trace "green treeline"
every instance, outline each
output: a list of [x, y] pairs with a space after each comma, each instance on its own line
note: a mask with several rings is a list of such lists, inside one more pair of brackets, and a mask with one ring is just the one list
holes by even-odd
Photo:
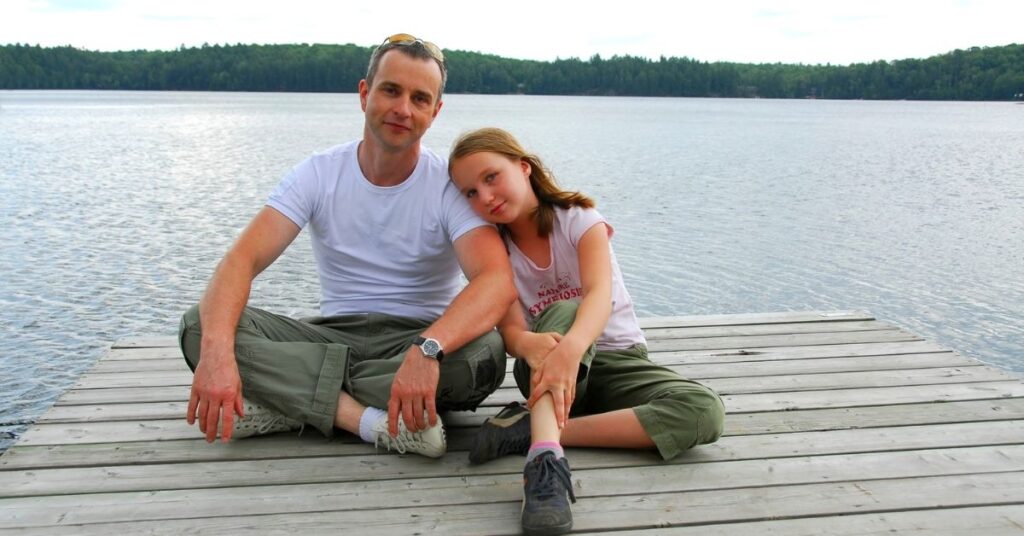
[[[956, 100], [1010, 100], [1024, 98], [1024, 44], [996, 47], [980, 47], [954, 51], [928, 58], [855, 64], [846, 66], [820, 65], [713, 63], [677, 57], [653, 59], [625, 56], [561, 59], [549, 62], [510, 59], [473, 52], [445, 51], [450, 66], [448, 93], [721, 97]], [[350, 45], [219, 45], [163, 51], [94, 52], [68, 47], [45, 48], [27, 45], [0, 45], [0, 89], [75, 89], [354, 92], [364, 73], [372, 47]]]

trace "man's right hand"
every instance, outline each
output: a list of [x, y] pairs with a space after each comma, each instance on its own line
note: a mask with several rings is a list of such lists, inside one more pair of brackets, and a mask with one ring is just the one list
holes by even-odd
[[244, 417], [241, 380], [233, 353], [222, 357], [203, 356], [195, 370], [186, 417], [187, 422], [192, 426], [198, 416], [200, 431], [205, 433], [207, 442], [213, 442], [217, 436], [218, 424], [221, 424], [221, 437], [224, 442], [229, 441], [232, 435], [235, 413], [240, 418]]
[[234, 350], [236, 328], [249, 296], [253, 279], [278, 258], [302, 229], [276, 209], [265, 206], [253, 219], [218, 265], [200, 303], [200, 312], [202, 336], [199, 362], [195, 370], [186, 418], [189, 424], [193, 424], [198, 416], [200, 430], [205, 433], [207, 441], [212, 442], [216, 437], [219, 424], [222, 438], [225, 442], [231, 438], [235, 416], [244, 417], [241, 381]]

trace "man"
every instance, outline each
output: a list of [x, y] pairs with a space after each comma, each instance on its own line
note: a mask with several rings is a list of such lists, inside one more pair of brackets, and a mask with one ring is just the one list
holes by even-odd
[[[330, 437], [335, 426], [359, 435], [367, 442], [435, 457], [444, 454], [447, 445], [437, 411], [473, 409], [500, 385], [505, 375], [505, 351], [499, 335], [492, 328], [516, 297], [506, 254], [498, 232], [478, 218], [448, 178], [445, 160], [419, 145], [441, 108], [447, 66], [437, 46], [403, 33], [387, 38], [372, 54], [366, 78], [358, 86], [365, 119], [363, 138], [307, 158], [285, 177], [219, 264], [199, 305], [189, 310], [181, 320], [181, 347], [194, 374], [187, 416], [213, 442], [219, 431], [222, 439], [293, 429], [309, 423]], [[278, 257], [308, 223], [321, 283], [321, 317], [302, 322], [246, 306], [253, 279]], [[459, 267], [470, 282], [459, 291]]]

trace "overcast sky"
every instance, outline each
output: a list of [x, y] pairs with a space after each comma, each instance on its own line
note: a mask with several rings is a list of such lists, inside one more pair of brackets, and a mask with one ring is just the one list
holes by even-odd
[[650, 57], [675, 56], [714, 61], [848, 64], [883, 59], [922, 58], [960, 48], [1024, 44], [1024, 3], [1019, 0], [781, 0], [777, 1], [731, 0], [629, 0], [616, 2], [553, 0], [515, 0], [510, 2], [471, 0], [376, 0], [358, 3], [341, 0], [293, 0], [270, 2], [249, 0], [5, 0], [0, 3], [0, 44], [25, 43], [47, 46], [68, 45], [93, 50], [170, 49], [204, 44], [349, 43], [365, 46], [376, 45], [391, 33], [407, 32], [438, 43], [442, 48], [484, 52], [512, 58], [547, 60], [558, 58], [625, 55]]

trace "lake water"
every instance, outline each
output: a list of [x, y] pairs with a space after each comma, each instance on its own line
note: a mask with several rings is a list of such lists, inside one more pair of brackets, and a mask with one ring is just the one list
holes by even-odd
[[[1019, 373], [1024, 371], [1024, 106], [1010, 103], [803, 101], [450, 95], [424, 143], [444, 154], [457, 134], [476, 126], [504, 126], [544, 158], [563, 184], [592, 194], [617, 231], [613, 244], [641, 316], [804, 310], [861, 309], [967, 355]], [[0, 91], [0, 426], [0, 451], [102, 355], [111, 342], [125, 336], [174, 334], [179, 315], [199, 297], [216, 262], [288, 169], [313, 151], [361, 136], [362, 118], [355, 94], [286, 94]], [[298, 317], [317, 313], [318, 288], [308, 238], [304, 236], [256, 282], [251, 303]]]

